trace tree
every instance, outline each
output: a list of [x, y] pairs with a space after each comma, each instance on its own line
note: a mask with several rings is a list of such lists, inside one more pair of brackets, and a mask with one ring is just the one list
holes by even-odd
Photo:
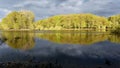
[[6, 30], [11, 29], [34, 29], [33, 23], [34, 21], [34, 14], [30, 11], [14, 11], [10, 13], [4, 18], [3, 18], [1, 23], [2, 29]]
[[108, 20], [111, 22], [113, 27], [115, 27], [119, 25], [120, 25], [120, 15], [113, 15], [115, 16], [108, 17]]
[[[45, 19], [41, 20], [35, 23], [38, 24], [34, 27], [42, 27], [46, 29], [47, 27], [47, 29], [51, 29], [51, 26], [53, 30], [57, 30], [56, 26], [57, 27], [58, 27], [62, 29], [82, 29], [80, 28], [84, 29], [82, 28], [90, 29], [88, 28], [93, 29], [106, 29], [106, 26], [107, 28], [109, 24], [109, 26], [110, 28], [110, 23], [107, 18], [98, 16], [97, 15], [89, 14], [71, 14], [67, 15], [59, 15], [55, 16]], [[36, 28], [39, 29], [41, 28]], [[48, 26], [49, 24], [49, 28]], [[42, 28], [41, 30], [43, 30]]]

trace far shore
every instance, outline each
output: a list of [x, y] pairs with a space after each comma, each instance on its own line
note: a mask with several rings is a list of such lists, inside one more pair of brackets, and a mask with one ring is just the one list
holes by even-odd
[[91, 29], [87, 28], [85, 29], [3, 29], [5, 30], [0, 29], [3, 31], [35, 31], [38, 30], [36, 31], [41, 30], [96, 30], [94, 31], [101, 30], [112, 30], [110, 29]]
[[29, 31], [27, 32], [32, 31], [34, 32], [39, 31], [37, 32], [42, 31], [52, 31], [54, 32], [58, 31], [62, 32], [66, 31], [64, 32], [69, 31], [74, 31], [72, 32], [79, 31], [84, 31], [82, 32], [87, 31], [88, 31], [92, 32], [90, 31], [95, 32], [108, 32], [112, 30], [108, 29], [110, 30], [100, 29], [96, 29], [98, 30], [92, 29], [61, 29], [57, 30], [53, 29], [45, 29], [41, 30], [43, 29], [40, 30], [36, 29], [32, 30], [28, 29], [18, 29], [20, 30], [16, 29], [18, 30], [14, 29], [11, 29], [7, 30], [0, 30], [0, 31], [4, 31], [2, 32], [6, 31], [10, 32], [9, 31], [11, 32], [12, 30], [13, 32], [16, 31], [20, 32], [18, 31]]

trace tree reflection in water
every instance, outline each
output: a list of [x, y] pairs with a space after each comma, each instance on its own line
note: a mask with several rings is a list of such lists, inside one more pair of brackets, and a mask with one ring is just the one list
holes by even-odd
[[2, 41], [3, 41], [9, 46], [16, 49], [20, 49], [25, 50], [32, 49], [34, 46], [35, 45], [34, 34], [33, 32], [13, 32], [7, 31], [9, 32], [3, 32], [1, 33], [2, 39], [1, 37]]
[[35, 38], [45, 39], [51, 41], [55, 43], [68, 44], [76, 44], [85, 45], [89, 45], [103, 41], [107, 40], [114, 43], [120, 43], [120, 36], [114, 35], [108, 33], [104, 33], [90, 32], [86, 32], [82, 33], [78, 32], [78, 33], [71, 32], [67, 33], [61, 32], [54, 32], [48, 33], [50, 32], [44, 33], [46, 32], [37, 33], [26, 31], [27, 32], [22, 32], [18, 31], [14, 32], [9, 31], [7, 32], [2, 32], [1, 35], [0, 44], [4, 43], [4, 42], [9, 46], [12, 48], [25, 50], [32, 49], [35, 45]]
[[116, 35], [112, 35], [108, 33], [99, 33], [95, 32], [97, 33], [92, 32], [94, 33], [90, 32], [86, 32], [82, 33], [37, 33], [36, 36], [40, 38], [48, 40], [53, 42], [65, 44], [78, 44], [85, 45], [89, 45], [103, 41], [109, 40], [108, 41], [116, 43], [120, 43], [120, 39], [119, 41], [120, 37], [119, 35], [119, 37]]

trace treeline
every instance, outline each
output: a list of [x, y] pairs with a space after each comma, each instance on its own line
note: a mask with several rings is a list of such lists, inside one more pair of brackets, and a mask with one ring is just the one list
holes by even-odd
[[110, 28], [112, 24], [110, 21], [109, 21], [104, 17], [97, 16], [92, 14], [72, 14], [68, 15], [61, 15], [55, 16], [42, 20], [36, 22], [35, 25], [35, 29], [40, 30], [60, 30], [63, 29], [61, 30], [68, 29], [103, 29]]
[[88, 30], [89, 29], [94, 30], [103, 29], [103, 30], [110, 29], [114, 29], [120, 25], [120, 15], [112, 16], [107, 18], [91, 14], [76, 14], [60, 15], [54, 16], [49, 18], [37, 21], [34, 21], [34, 14], [30, 11], [15, 11], [13, 12], [12, 12], [9, 14], [4, 18], [2, 20], [0, 24], [0, 29], [5, 30], [23, 30], [21, 29], [26, 30], [26, 29], [29, 30], [86, 30], [84, 29]]
[[34, 14], [30, 11], [14, 11], [9, 14], [4, 18], [2, 20], [0, 24], [0, 28], [3, 30], [8, 30], [13, 29], [17, 30], [22, 29], [34, 29], [33, 23], [34, 21]]
[[114, 27], [112, 31], [112, 33], [119, 34], [120, 32], [120, 15], [114, 15], [116, 16], [112, 16], [107, 19], [112, 22]]

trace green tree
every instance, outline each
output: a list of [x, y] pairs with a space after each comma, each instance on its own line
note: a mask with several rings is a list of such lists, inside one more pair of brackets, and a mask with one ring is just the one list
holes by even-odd
[[34, 29], [33, 23], [34, 21], [34, 14], [30, 11], [14, 11], [10, 13], [4, 18], [3, 17], [1, 24], [2, 28], [0, 28], [4, 30], [15, 29]]

